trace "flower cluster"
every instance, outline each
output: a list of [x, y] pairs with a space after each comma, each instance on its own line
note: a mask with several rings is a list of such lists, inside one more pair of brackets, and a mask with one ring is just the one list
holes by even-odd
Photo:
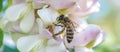
[[[99, 11], [99, 4], [97, 0], [13, 0], [13, 5], [7, 9], [4, 17], [2, 23], [2, 27], [5, 32], [12, 32], [12, 34], [17, 35], [20, 37], [15, 39], [16, 41], [17, 39], [17, 47], [20, 52], [73, 52], [93, 52], [92, 48], [95, 46], [99, 45], [105, 38], [105, 32], [101, 30], [99, 26], [92, 24], [88, 24], [84, 18], [82, 18], [88, 15], [96, 12]], [[53, 24], [57, 22], [56, 19], [56, 18], [60, 16], [62, 14], [66, 15], [75, 25], [76, 25], [74, 29], [75, 29], [74, 36], [72, 37], [74, 37], [71, 43], [68, 43], [65, 36], [66, 36], [65, 32], [61, 33], [56, 39], [52, 36], [56, 33], [57, 33], [63, 29], [62, 27], [56, 26]], [[21, 33], [23, 36], [19, 36]], [[15, 38], [14, 36], [13, 39]]]

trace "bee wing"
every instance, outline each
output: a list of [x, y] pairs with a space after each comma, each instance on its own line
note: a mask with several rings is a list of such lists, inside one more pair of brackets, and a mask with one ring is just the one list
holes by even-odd
[[75, 31], [76, 31], [75, 28], [74, 24], [72, 23], [67, 23], [67, 25], [69, 25], [72, 30]]

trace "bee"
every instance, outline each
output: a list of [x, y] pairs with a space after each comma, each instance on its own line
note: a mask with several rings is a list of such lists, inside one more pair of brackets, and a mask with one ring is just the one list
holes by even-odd
[[[69, 43], [73, 40], [74, 30], [74, 26], [71, 20], [67, 17], [66, 17], [62, 14], [58, 17], [57, 17], [56, 21], [57, 19], [57, 24], [55, 24], [55, 26], [59, 26], [63, 27], [63, 29], [59, 32], [53, 35], [53, 37], [54, 37], [64, 32], [65, 30], [66, 32], [66, 36], [68, 44]], [[62, 25], [60, 25], [60, 24], [61, 24]]]

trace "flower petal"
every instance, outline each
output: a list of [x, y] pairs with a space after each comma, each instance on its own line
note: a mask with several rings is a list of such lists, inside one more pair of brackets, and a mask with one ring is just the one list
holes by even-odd
[[31, 32], [27, 34], [38, 34], [39, 33], [38, 29], [39, 30], [38, 24], [36, 23], [34, 23], [32, 29], [28, 32]]
[[19, 5], [14, 5], [7, 9], [4, 17], [9, 21], [14, 21], [18, 20], [20, 16], [23, 11], [24, 7], [25, 9], [25, 4], [17, 4]]
[[83, 47], [75, 47], [75, 52], [95, 52], [91, 49], [90, 49]]
[[51, 39], [52, 38], [52, 34], [43, 26], [43, 23], [40, 18], [37, 18], [36, 21], [38, 25], [39, 30], [38, 28], [39, 32], [39, 34], [41, 38]]
[[[67, 51], [63, 43], [57, 42], [56, 40], [52, 39], [51, 39], [47, 41], [45, 39], [44, 42], [40, 42], [33, 48], [32, 52], [66, 52]], [[45, 43], [46, 41], [47, 43], [48, 44]], [[55, 51], [55, 49], [56, 49], [56, 50]]]
[[15, 48], [16, 45], [15, 44], [12, 38], [11, 37], [10, 33], [6, 33], [5, 32], [3, 41], [4, 45], [9, 46], [11, 48]]
[[56, 9], [63, 9], [68, 8], [75, 4], [76, 3], [71, 0], [46, 0], [46, 3], [50, 5], [52, 7]]
[[58, 11], [55, 11], [49, 8], [45, 8], [45, 9], [38, 10], [38, 14], [41, 18], [44, 24], [47, 25], [51, 25], [54, 21], [55, 23], [56, 18], [60, 15], [56, 12]]
[[76, 3], [76, 4], [68, 9], [68, 14], [70, 14], [74, 16], [81, 17], [87, 16], [88, 15], [99, 11], [99, 8], [100, 6], [97, 0], [86, 0], [82, 1], [80, 0], [80, 1]]
[[[48, 46], [46, 48], [46, 52], [67, 52], [66, 48], [65, 47], [63, 42], [59, 42], [53, 39], [51, 39], [50, 41], [49, 39]], [[55, 51], [55, 49], [56, 49], [56, 50]]]
[[29, 9], [28, 8], [29, 12], [28, 10], [27, 12], [23, 18], [20, 23], [20, 27], [21, 29], [24, 33], [28, 33], [33, 26], [35, 18], [34, 15], [34, 11]]
[[48, 39], [43, 39], [43, 40], [38, 42], [32, 49], [30, 52], [46, 52], [46, 48], [48, 41]]
[[107, 36], [106, 32], [102, 31], [97, 37], [95, 41], [95, 44], [92, 46], [94, 47], [98, 45], [103, 42], [106, 38], [106, 34]]
[[86, 13], [90, 14], [91, 12], [91, 14], [99, 11], [100, 6], [99, 2], [95, 0], [96, 1], [91, 1], [94, 2], [90, 5], [92, 6], [89, 6], [91, 2], [87, 4], [88, 6], [88, 12]]
[[53, 38], [51, 33], [46, 29], [43, 29], [41, 33], [39, 34], [41, 38], [50, 39], [52, 39]]
[[19, 23], [21, 22], [16, 21], [18, 22], [14, 22], [16, 23], [11, 27], [10, 32], [13, 32], [22, 33], [21, 28], [20, 30]]
[[88, 26], [88, 24], [85, 20], [78, 17], [74, 17], [70, 16], [70, 18], [76, 28], [76, 31], [79, 32], [80, 32]]
[[17, 40], [21, 37], [27, 36], [26, 35], [26, 34], [15, 32], [17, 33], [13, 32], [12, 35], [11, 35], [14, 42], [17, 43]]
[[5, 20], [3, 21], [2, 22], [2, 27], [5, 32], [6, 32], [10, 31], [11, 27], [14, 27], [12, 26], [16, 23], [13, 22], [10, 22], [6, 20]]
[[39, 31], [40, 34], [44, 28], [45, 29], [45, 27], [43, 25], [43, 23], [41, 19], [39, 18], [37, 18], [36, 21], [38, 25]]
[[79, 0], [79, 2], [77, 2], [79, 5], [81, 9], [81, 11], [85, 11], [87, 8], [87, 1], [89, 0]]
[[33, 0], [34, 8], [34, 9], [38, 9], [43, 7], [45, 5], [45, 1], [43, 0]]
[[84, 30], [79, 33], [75, 33], [74, 38], [71, 43], [66, 46], [70, 46], [68, 47], [72, 46], [84, 46], [90, 42], [96, 39], [97, 36], [100, 32], [100, 27], [99, 27], [95, 25], [88, 25], [88, 27], [84, 29], [82, 29]]
[[17, 47], [20, 52], [27, 52], [31, 51], [31, 50], [37, 43], [42, 42], [42, 40], [41, 38], [40, 40], [38, 35], [33, 35], [35, 36], [30, 36], [22, 37], [19, 39], [18, 39], [17, 43]]
[[62, 41], [57, 41], [54, 39], [50, 39], [48, 42], [48, 46], [55, 46], [60, 45]]
[[26, 1], [24, 0], [12, 0], [13, 4], [17, 4], [24, 3]]

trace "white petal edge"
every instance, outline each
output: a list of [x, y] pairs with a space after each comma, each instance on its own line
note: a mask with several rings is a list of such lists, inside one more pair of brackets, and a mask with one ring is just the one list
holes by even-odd
[[94, 52], [91, 48], [89, 49], [90, 48], [80, 47], [75, 47], [75, 52]]
[[42, 31], [45, 27], [44, 28], [43, 23], [40, 18], [37, 18], [36, 21], [38, 25], [39, 31], [39, 33], [42, 33]]
[[43, 21], [45, 25], [51, 25], [54, 21], [55, 23], [56, 18], [59, 16], [58, 12], [49, 8], [45, 8], [45, 9], [38, 10], [38, 12], [37, 12], [40, 17]]
[[34, 11], [29, 9], [28, 8], [29, 12], [28, 10], [27, 12], [23, 18], [20, 23], [20, 27], [21, 29], [24, 33], [28, 33], [31, 29], [33, 26], [35, 18], [34, 15]]
[[51, 33], [46, 29], [43, 29], [41, 33], [39, 34], [41, 38], [50, 39], [52, 39], [53, 38]]
[[75, 1], [69, 0], [46, 0], [46, 3], [50, 5], [52, 6], [50, 7], [57, 9], [61, 9], [68, 8], [74, 5]]
[[48, 42], [48, 46], [46, 48], [46, 52], [67, 52], [67, 48], [66, 50], [65, 46], [63, 42], [59, 42], [53, 39], [52, 39]]
[[93, 44], [93, 48], [94, 47], [100, 44], [104, 41], [105, 41], [107, 33], [103, 31], [97, 36], [94, 46]]
[[51, 39], [52, 38], [52, 34], [47, 30], [49, 29], [46, 29], [43, 25], [43, 23], [41, 19], [39, 18], [37, 18], [36, 21], [38, 25], [39, 30], [39, 34], [41, 38]]
[[9, 21], [14, 21], [18, 20], [20, 16], [23, 11], [24, 7], [25, 9], [25, 4], [17, 4], [19, 5], [14, 5], [7, 9], [4, 17]]
[[40, 39], [38, 35], [33, 35], [35, 36], [30, 36], [22, 37], [19, 39], [18, 39], [17, 43], [17, 47], [20, 52], [27, 52], [31, 51], [32, 48], [38, 43], [42, 41], [42, 39]]

